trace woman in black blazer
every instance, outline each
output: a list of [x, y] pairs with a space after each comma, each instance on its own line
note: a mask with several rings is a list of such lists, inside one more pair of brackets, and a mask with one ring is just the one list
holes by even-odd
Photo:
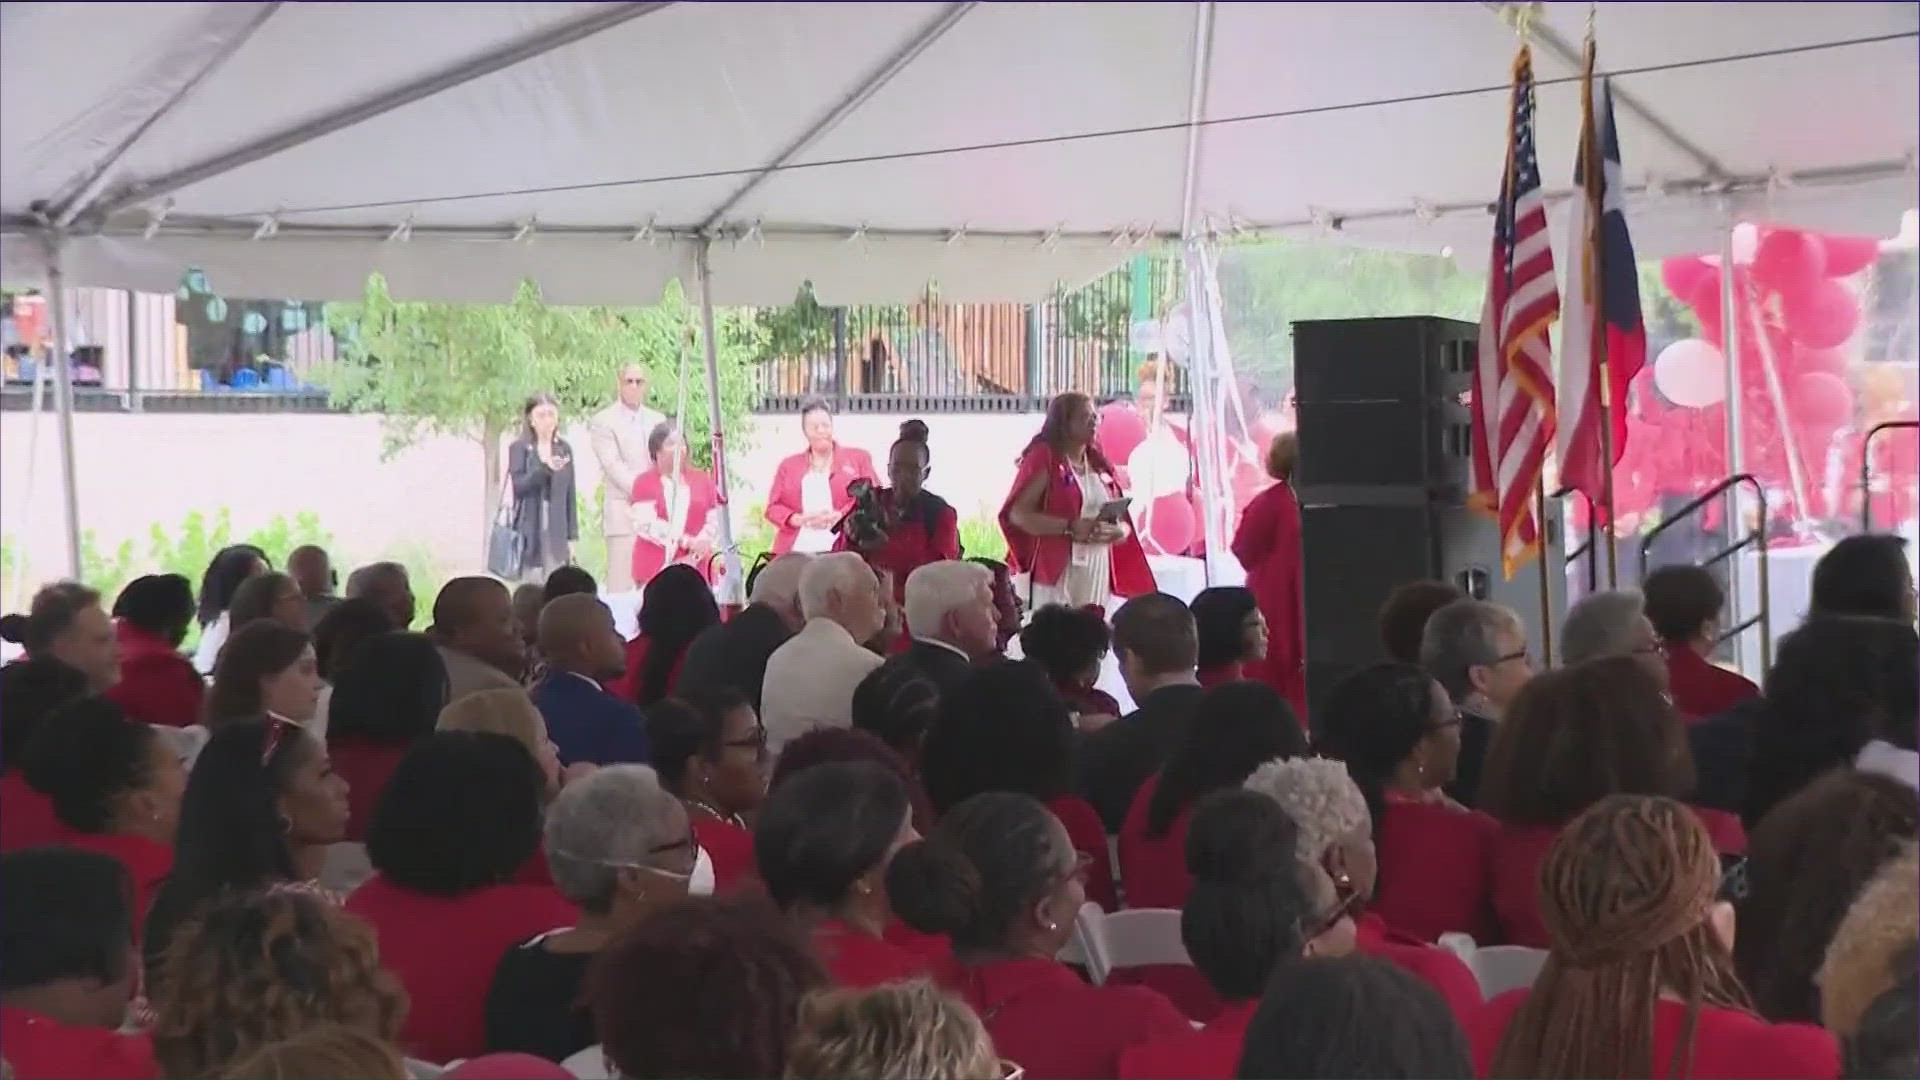
[[519, 578], [523, 581], [542, 583], [549, 572], [572, 561], [572, 544], [578, 537], [576, 476], [569, 444], [558, 435], [559, 409], [554, 397], [541, 393], [529, 399], [523, 410], [523, 432], [508, 448], [508, 473], [512, 528], [520, 537]]

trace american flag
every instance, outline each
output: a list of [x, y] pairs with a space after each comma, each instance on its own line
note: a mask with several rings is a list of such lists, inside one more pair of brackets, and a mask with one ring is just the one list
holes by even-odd
[[1584, 493], [1602, 523], [1613, 516], [1611, 471], [1623, 455], [1626, 441], [1626, 389], [1646, 364], [1646, 339], [1638, 288], [1638, 271], [1622, 203], [1624, 195], [1621, 160], [1608, 80], [1594, 80], [1595, 46], [1590, 38], [1586, 48], [1582, 93], [1583, 122], [1569, 223], [1572, 257], [1568, 270], [1559, 385], [1569, 416], [1559, 433], [1558, 452], [1561, 485]]
[[1534, 502], [1547, 451], [1554, 441], [1556, 417], [1549, 330], [1560, 310], [1534, 137], [1534, 82], [1529, 48], [1523, 44], [1514, 59], [1508, 149], [1499, 200], [1496, 207], [1488, 291], [1480, 325], [1479, 352], [1470, 404], [1474, 438], [1474, 504], [1498, 516], [1503, 568], [1507, 577], [1539, 551], [1539, 527]]

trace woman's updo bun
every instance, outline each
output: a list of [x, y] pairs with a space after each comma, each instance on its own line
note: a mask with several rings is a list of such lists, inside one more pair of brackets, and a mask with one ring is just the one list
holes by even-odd
[[890, 865], [886, 881], [893, 910], [910, 926], [925, 933], [948, 933], [957, 951], [976, 952], [1007, 948], [1037, 901], [1056, 888], [1073, 869], [1074, 854], [1064, 841], [1064, 831], [1050, 810], [1028, 795], [989, 790], [965, 799], [942, 815], [929, 838], [898, 851]]
[[936, 839], [917, 841], [901, 849], [892, 857], [885, 880], [892, 910], [913, 929], [930, 934], [954, 934], [978, 921], [982, 884], [979, 873], [965, 854]]
[[928, 426], [922, 419], [912, 418], [900, 423], [898, 438], [902, 441], [918, 443], [923, 445], [927, 443], [930, 437], [930, 430]]

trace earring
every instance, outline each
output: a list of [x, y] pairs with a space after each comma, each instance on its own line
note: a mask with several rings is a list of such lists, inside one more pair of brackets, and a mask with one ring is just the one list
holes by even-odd
[[1334, 882], [1338, 888], [1349, 888], [1352, 884], [1352, 879], [1350, 874], [1342, 869], [1335, 877]]
[[290, 817], [282, 812], [279, 816], [281, 831], [284, 835], [290, 835], [293, 830], [293, 823]]
[[1050, 920], [1042, 924], [1048, 933], [1057, 932], [1058, 926], [1056, 922]]

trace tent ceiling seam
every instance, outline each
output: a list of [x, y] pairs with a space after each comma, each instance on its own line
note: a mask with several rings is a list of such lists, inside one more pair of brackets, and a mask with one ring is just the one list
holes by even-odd
[[649, 2], [621, 2], [598, 7], [579, 18], [545, 28], [388, 91], [265, 136], [237, 148], [131, 186], [99, 202], [88, 216], [96, 220], [137, 203], [149, 201], [254, 163], [456, 87], [565, 47], [672, 5], [672, 0]]
[[788, 163], [834, 130], [918, 58], [977, 5], [978, 0], [965, 0], [949, 4], [910, 37], [904, 46], [892, 54], [798, 138], [752, 175], [704, 218], [697, 231], [703, 233], [710, 231], [733, 209]]
[[[1610, 92], [1618, 107], [1652, 130], [1658, 137], [1695, 162], [1698, 168], [1709, 178], [1718, 179], [1727, 176], [1727, 169], [1721, 161], [1693, 140], [1683, 135], [1671, 124], [1626, 89], [1615, 87]], [[1583, 53], [1543, 22], [1536, 21], [1531, 27], [1530, 33], [1548, 51], [1578, 71], [1584, 67]], [[1483, 6], [1498, 16], [1511, 6], [1505, 0], [1483, 0]], [[1596, 73], [1596, 78], [1602, 78], [1604, 73]]]
[[1194, 216], [1197, 208], [1200, 161], [1200, 145], [1210, 83], [1216, 8], [1214, 0], [1207, 0], [1197, 5], [1195, 20], [1195, 47], [1190, 70], [1190, 95], [1186, 133], [1186, 149], [1181, 198], [1180, 234], [1185, 238], [1193, 235]]
[[127, 136], [90, 170], [71, 196], [60, 200], [51, 215], [57, 228], [65, 229], [84, 213], [110, 180], [112, 169], [148, 132], [244, 46], [283, 4], [280, 0], [257, 4], [255, 14], [234, 33], [231, 40], [222, 44], [201, 68], [129, 132]]

